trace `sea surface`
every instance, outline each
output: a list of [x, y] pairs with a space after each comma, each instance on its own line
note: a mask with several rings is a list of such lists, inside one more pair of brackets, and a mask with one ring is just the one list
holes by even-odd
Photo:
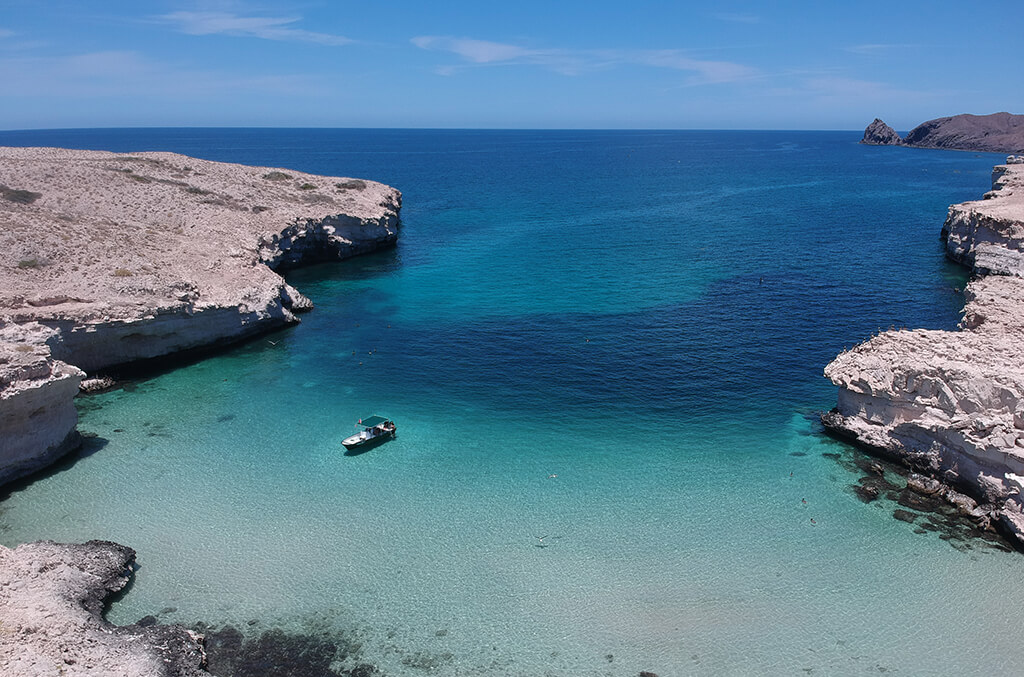
[[[289, 273], [288, 280], [317, 304], [299, 325], [80, 401], [80, 429], [94, 435], [77, 458], [15, 490], [0, 503], [0, 541], [109, 539], [139, 551], [135, 586], [109, 608], [108, 619], [122, 625], [152, 614], [162, 622], [237, 627], [250, 638], [270, 629], [346, 638], [350, 652], [335, 668], [370, 662], [387, 675], [713, 675], [1011, 675], [1024, 661], [1018, 629], [1024, 616], [1024, 557], [936, 527], [922, 514], [911, 523], [894, 519], [892, 500], [859, 501], [855, 451], [823, 435], [816, 417], [837, 399], [821, 370], [837, 353], [890, 326], [955, 328], [966, 272], [945, 260], [938, 233], [949, 203], [981, 198], [999, 155], [860, 146], [854, 132], [322, 130], [288, 129], [106, 129], [0, 133], [0, 144], [173, 151], [209, 159], [379, 180], [404, 192], [400, 244], [390, 251]], [[360, 455], [347, 456], [340, 444], [358, 419], [376, 413], [396, 419], [399, 438]]]

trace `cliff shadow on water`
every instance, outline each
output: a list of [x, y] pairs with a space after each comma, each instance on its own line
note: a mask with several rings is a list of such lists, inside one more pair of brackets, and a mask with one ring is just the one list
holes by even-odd
[[[91, 456], [104, 449], [110, 441], [93, 433], [86, 432], [81, 434], [81, 444], [54, 464], [6, 484], [0, 486], [0, 519], [3, 514], [3, 503], [14, 494], [19, 492], [36, 482], [71, 470], [82, 460]], [[0, 529], [2, 529], [2, 522], [0, 522]]]
[[297, 325], [285, 325], [270, 328], [255, 334], [161, 356], [128, 362], [104, 368], [89, 376], [94, 377], [108, 377], [114, 380], [114, 386], [105, 390], [120, 388], [130, 391], [133, 383], [160, 376], [180, 368], [191, 366], [213, 357], [235, 349], [243, 349], [257, 345], [264, 341], [276, 343]]

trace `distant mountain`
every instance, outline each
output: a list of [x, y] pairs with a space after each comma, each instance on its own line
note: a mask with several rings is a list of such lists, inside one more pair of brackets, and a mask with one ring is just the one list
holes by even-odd
[[988, 115], [963, 114], [931, 120], [917, 126], [901, 139], [893, 129], [877, 118], [867, 128], [861, 143], [873, 145], [902, 145], [915, 147], [988, 152], [1000, 152], [1017, 153], [1024, 152], [1024, 116], [1001, 112]]

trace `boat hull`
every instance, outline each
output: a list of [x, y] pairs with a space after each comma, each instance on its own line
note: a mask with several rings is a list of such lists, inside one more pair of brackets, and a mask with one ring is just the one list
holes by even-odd
[[376, 446], [381, 443], [396, 438], [396, 433], [378, 435], [373, 437], [362, 437], [357, 435], [347, 438], [342, 441], [342, 445], [348, 450], [369, 448]]

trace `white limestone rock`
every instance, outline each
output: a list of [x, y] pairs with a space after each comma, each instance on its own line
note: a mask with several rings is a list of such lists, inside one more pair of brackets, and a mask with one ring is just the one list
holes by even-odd
[[1018, 518], [1022, 487], [1017, 478], [1024, 476], [1024, 258], [1021, 254], [1024, 240], [1024, 168], [996, 167], [993, 191], [984, 200], [952, 206], [943, 229], [950, 258], [973, 266], [978, 277], [968, 285], [961, 331], [907, 330], [885, 332], [838, 356], [825, 369], [825, 374], [839, 389], [837, 407], [822, 418], [828, 428], [949, 484], [962, 487], [980, 501], [997, 505], [1001, 522], [1010, 533], [1017, 533], [1009, 527], [1024, 522]]
[[52, 358], [46, 341], [55, 335], [55, 331], [34, 323], [24, 326], [0, 322], [0, 484], [27, 475], [48, 465], [79, 445], [79, 436], [76, 430], [77, 412], [73, 400], [84, 374], [80, 369]]

